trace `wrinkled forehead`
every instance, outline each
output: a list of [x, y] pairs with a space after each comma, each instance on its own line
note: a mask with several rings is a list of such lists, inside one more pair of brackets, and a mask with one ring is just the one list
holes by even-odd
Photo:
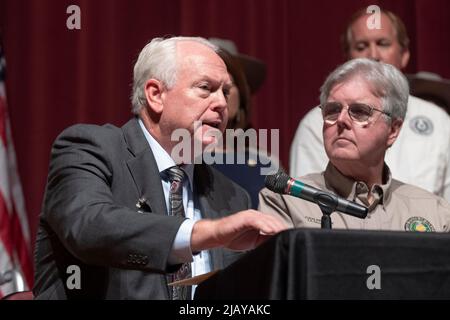
[[360, 74], [355, 74], [339, 80], [331, 86], [328, 98], [329, 99], [335, 95], [338, 91], [344, 87], [351, 87], [356, 89], [354, 90], [346, 90], [348, 98], [358, 98], [358, 99], [374, 97], [381, 98], [380, 90], [377, 89], [377, 85], [362, 75]]

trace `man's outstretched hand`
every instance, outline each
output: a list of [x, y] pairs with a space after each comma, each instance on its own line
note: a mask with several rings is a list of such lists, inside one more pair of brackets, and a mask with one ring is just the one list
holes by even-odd
[[191, 248], [192, 252], [196, 252], [217, 247], [223, 247], [234, 250], [249, 250], [256, 247], [273, 235], [288, 228], [282, 220], [276, 217], [264, 214], [255, 210], [245, 210], [223, 218], [215, 220], [204, 219], [196, 222], [193, 228], [191, 239]]

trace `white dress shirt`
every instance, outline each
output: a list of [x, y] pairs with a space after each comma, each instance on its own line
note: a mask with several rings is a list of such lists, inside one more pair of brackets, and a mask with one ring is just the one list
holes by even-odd
[[[194, 202], [194, 198], [193, 194], [194, 190], [193, 180], [194, 176], [194, 164], [181, 165], [187, 176], [183, 183], [183, 203], [186, 219], [181, 225], [175, 238], [169, 260], [169, 264], [177, 264], [187, 262], [191, 262], [192, 276], [203, 274], [211, 271], [210, 258], [208, 251], [203, 251], [199, 254], [193, 256], [190, 245], [190, 241], [193, 227], [196, 221], [202, 219], [201, 213], [197, 206]], [[169, 168], [176, 165], [174, 161], [144, 126], [143, 122], [139, 118], [139, 123], [149, 144], [155, 158], [161, 177], [161, 181], [164, 193], [166, 204], [166, 208], [169, 208], [169, 202], [170, 182], [165, 180], [162, 176], [164, 171]], [[196, 285], [192, 289], [192, 294], [194, 294]]]

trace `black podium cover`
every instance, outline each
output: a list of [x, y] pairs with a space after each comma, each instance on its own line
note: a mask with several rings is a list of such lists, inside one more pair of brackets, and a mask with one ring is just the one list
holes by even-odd
[[[231, 265], [197, 286], [195, 298], [203, 300], [214, 299], [450, 299], [450, 235], [439, 233], [427, 233], [339, 230], [303, 229], [290, 229], [275, 236]], [[374, 286], [377, 267], [379, 289]]]

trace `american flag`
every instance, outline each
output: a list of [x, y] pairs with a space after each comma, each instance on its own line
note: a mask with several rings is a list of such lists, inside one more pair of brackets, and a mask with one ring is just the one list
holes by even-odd
[[5, 80], [5, 61], [0, 40], [0, 298], [10, 293], [22, 290], [27, 290], [31, 287], [33, 279], [33, 270], [31, 256], [30, 233], [23, 195], [16, 165], [16, 158], [11, 133], [6, 101]]

